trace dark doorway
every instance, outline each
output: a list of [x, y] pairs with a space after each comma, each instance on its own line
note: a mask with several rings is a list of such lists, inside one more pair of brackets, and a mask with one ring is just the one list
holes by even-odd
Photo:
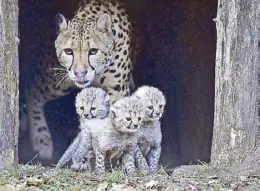
[[[216, 17], [217, 1], [213, 0], [190, 1], [186, 0], [178, 1], [166, 0], [162, 1], [158, 0], [151, 1], [147, 0], [124, 0], [131, 13], [139, 18], [141, 28], [142, 46], [141, 56], [134, 70], [136, 85], [148, 84], [159, 88], [165, 93], [167, 100], [167, 106], [162, 120], [163, 142], [163, 147], [161, 160], [162, 164], [173, 166], [199, 161], [209, 161], [212, 135], [214, 103], [214, 80], [216, 41], [215, 23], [212, 19]], [[55, 35], [50, 39], [45, 39], [46, 32], [54, 32], [55, 28], [54, 17], [59, 11], [70, 18], [77, 5], [77, 1], [63, 0], [21, 0], [19, 22], [21, 43], [19, 48], [20, 60], [20, 86], [21, 100], [23, 100], [24, 86], [24, 77], [28, 77], [28, 72], [34, 72], [33, 65], [40, 63], [39, 59], [44, 50], [45, 41], [55, 41]], [[71, 107], [74, 103], [75, 93], [48, 104], [45, 109], [49, 126], [54, 140], [55, 156], [53, 163], [55, 163], [76, 135], [78, 123], [75, 111]], [[21, 164], [29, 161], [35, 156], [29, 145], [29, 132], [22, 132], [19, 138], [19, 155]]]

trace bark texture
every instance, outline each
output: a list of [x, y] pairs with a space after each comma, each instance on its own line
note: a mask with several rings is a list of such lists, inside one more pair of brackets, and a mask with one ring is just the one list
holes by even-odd
[[[258, 4], [257, 7], [257, 13], [258, 17], [257, 21], [256, 25], [257, 24], [258, 40], [258, 93], [257, 97], [258, 101], [258, 125], [257, 142], [257, 148], [260, 148], [260, 15], [259, 17], [260, 13], [260, 4]], [[259, 152], [260, 154], [260, 151]]]
[[19, 108], [18, 103], [19, 98], [18, 85], [18, 75], [19, 73], [18, 58], [18, 0], [0, 0], [0, 169], [7, 168], [17, 161], [17, 149], [19, 116], [18, 115]]
[[231, 164], [243, 161], [248, 157], [248, 153], [252, 153], [256, 147], [257, 123], [257, 101], [258, 87], [257, 77], [259, 61], [258, 58], [258, 38], [259, 32], [257, 28], [259, 24], [259, 9], [260, 1], [252, 0], [219, 0], [218, 5], [218, 9], [216, 21], [217, 33], [216, 73], [215, 77], [216, 81], [215, 88], [215, 102], [214, 123], [213, 136], [212, 153], [211, 158], [212, 162]]

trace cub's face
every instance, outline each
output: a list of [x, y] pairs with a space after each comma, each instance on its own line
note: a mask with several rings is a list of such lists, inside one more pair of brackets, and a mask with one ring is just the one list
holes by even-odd
[[75, 104], [77, 113], [81, 119], [94, 119], [92, 118], [101, 119], [107, 117], [109, 110], [109, 96], [105, 91], [100, 88], [89, 87], [91, 88], [86, 88], [81, 91], [76, 97], [76, 102]]
[[134, 133], [138, 132], [142, 123], [142, 121], [144, 117], [144, 109], [142, 105], [137, 99], [130, 97], [126, 97], [116, 102], [111, 106], [110, 113], [110, 117], [115, 129], [120, 132], [127, 133]]
[[144, 121], [153, 121], [157, 120], [161, 118], [164, 111], [164, 109], [166, 102], [165, 97], [162, 92], [157, 89], [157, 88], [147, 86], [143, 86], [139, 88], [138, 88], [134, 94], [133, 93], [133, 97], [137, 97], [143, 105], [144, 107], [145, 112], [145, 116]]
[[76, 17], [68, 22], [60, 13], [56, 17], [57, 32], [58, 34], [57, 38], [55, 42], [56, 52], [58, 59], [61, 65], [66, 69], [68, 77], [79, 87], [82, 88], [89, 86], [93, 81], [96, 75], [101, 73], [107, 68], [110, 63], [111, 57], [111, 51], [114, 43], [112, 37], [110, 16], [106, 14], [101, 15], [98, 19], [88, 18], [84, 18], [84, 19]]

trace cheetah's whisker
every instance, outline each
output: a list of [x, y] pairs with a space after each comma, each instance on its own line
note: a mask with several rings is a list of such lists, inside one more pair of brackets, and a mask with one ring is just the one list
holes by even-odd
[[47, 70], [60, 71], [66, 71], [66, 72], [68, 71], [64, 68], [50, 68]]
[[60, 76], [65, 74], [67, 73], [54, 73], [56, 74], [52, 74], [52, 76]]
[[65, 81], [68, 76], [66, 75], [62, 77], [61, 78], [56, 86], [56, 88], [60, 86], [59, 85], [63, 82], [64, 82], [64, 79]]

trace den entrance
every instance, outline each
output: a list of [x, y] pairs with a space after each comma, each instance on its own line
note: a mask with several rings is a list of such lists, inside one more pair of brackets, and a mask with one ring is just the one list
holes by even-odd
[[[179, 0], [175, 1], [169, 0], [162, 1], [158, 0], [124, 0], [131, 13], [138, 17], [141, 26], [142, 48], [140, 58], [135, 69], [135, 81], [137, 85], [147, 84], [160, 88], [166, 96], [167, 100], [166, 110], [162, 122], [163, 140], [161, 164], [173, 166], [201, 161], [209, 161], [212, 137], [214, 102], [214, 78], [216, 43], [216, 33], [215, 24], [213, 20], [216, 16], [217, 0], [203, 0], [199, 1]], [[21, 43], [19, 48], [21, 77], [28, 68], [33, 72], [33, 65], [37, 63], [42, 53], [44, 44], [48, 39], [44, 40], [45, 30], [55, 30], [55, 15], [59, 12], [70, 18], [77, 5], [77, 1], [63, 0], [20, 0], [19, 26]], [[54, 160], [50, 163], [56, 163], [59, 158], [71, 142], [78, 132], [78, 123], [75, 111], [71, 108], [74, 104], [75, 93], [50, 103], [45, 108], [47, 119], [54, 141]], [[19, 158], [21, 163], [27, 162], [34, 158], [34, 154], [30, 145], [28, 132], [22, 132], [19, 138]], [[20, 88], [21, 95], [25, 91]]]

